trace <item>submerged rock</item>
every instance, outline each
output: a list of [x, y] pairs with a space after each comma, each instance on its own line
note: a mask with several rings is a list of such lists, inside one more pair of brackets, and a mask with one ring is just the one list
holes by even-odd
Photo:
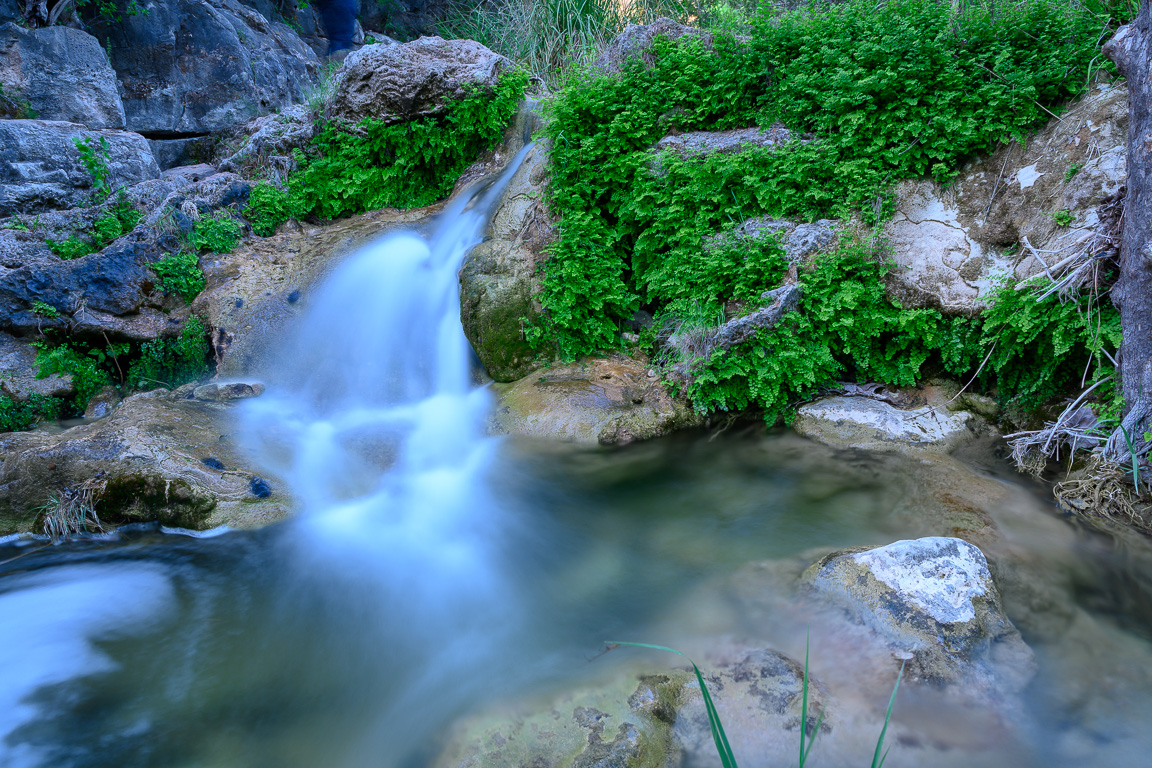
[[0, 27], [0, 84], [5, 95], [26, 101], [38, 119], [79, 123], [91, 128], [125, 128], [125, 116], [116, 77], [98, 40], [83, 30], [57, 26], [30, 30], [9, 22]]
[[465, 98], [477, 89], [492, 90], [503, 72], [513, 69], [512, 61], [471, 40], [445, 40], [439, 37], [423, 37], [411, 42], [399, 45], [371, 45], [349, 54], [338, 73], [335, 90], [326, 107], [326, 117], [351, 123], [370, 118], [393, 124], [446, 113], [451, 104]]
[[857, 448], [871, 450], [899, 450], [917, 448], [948, 452], [975, 435], [972, 414], [965, 412], [954, 412], [939, 406], [927, 406], [903, 410], [880, 400], [863, 397], [834, 396], [801, 406], [792, 427], [800, 434], [839, 448]]
[[[41, 431], [0, 434], [0, 485], [5, 491], [0, 497], [0, 534], [32, 530], [37, 521], [37, 509], [53, 497], [97, 479], [100, 484], [96, 509], [102, 520], [113, 524], [157, 520], [167, 525], [203, 529], [225, 524], [235, 527], [250, 527], [281, 519], [289, 513], [283, 502], [253, 500], [249, 483], [252, 474], [233, 437], [234, 419], [228, 405], [174, 398], [164, 389], [128, 397], [104, 419], [61, 431]], [[208, 454], [238, 471], [222, 472], [209, 468], [200, 459]]]
[[529, 375], [512, 384], [497, 387], [501, 399], [491, 420], [494, 431], [539, 438], [611, 445], [658, 437], [679, 429], [700, 424], [702, 419], [687, 402], [674, 398], [656, 375], [634, 360], [620, 356], [607, 359], [588, 359], [582, 362], [556, 365]]
[[850, 616], [881, 637], [896, 654], [907, 655], [911, 675], [930, 682], [960, 682], [975, 680], [987, 685], [1019, 691], [1035, 672], [1034, 656], [1006, 615], [983, 553], [975, 546], [959, 538], [931, 537], [900, 541], [874, 549], [838, 551], [823, 558], [805, 572], [803, 581], [817, 594], [846, 608]]

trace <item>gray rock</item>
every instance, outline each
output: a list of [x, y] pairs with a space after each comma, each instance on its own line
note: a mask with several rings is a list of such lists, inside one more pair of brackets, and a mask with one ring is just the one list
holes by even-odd
[[785, 219], [775, 219], [765, 216], [758, 216], [746, 220], [732, 231], [714, 236], [704, 243], [706, 247], [714, 243], [732, 243], [744, 240], [755, 240], [772, 233], [781, 232], [781, 246], [789, 263], [796, 264], [811, 255], [825, 251], [832, 247], [836, 240], [837, 220], [822, 219], [811, 223], [798, 223]]
[[899, 541], [883, 547], [860, 551], [840, 551], [824, 557], [805, 572], [804, 579], [814, 592], [847, 608], [852, 616], [886, 641], [895, 652], [910, 655], [910, 674], [930, 682], [962, 682], [970, 680], [1016, 692], [1020, 690], [1036, 671], [1033, 655], [1005, 614], [983, 553], [976, 546], [957, 538], [929, 537], [920, 539]]
[[0, 84], [6, 94], [18, 94], [29, 101], [31, 108], [39, 119], [80, 123], [90, 128], [125, 128], [125, 116], [114, 72], [108, 63], [106, 55], [96, 38], [81, 30], [60, 26], [37, 29], [25, 29], [11, 22], [0, 27]]
[[[0, 485], [6, 490], [0, 497], [0, 535], [35, 529], [38, 508], [54, 496], [96, 479], [100, 484], [95, 506], [101, 520], [115, 524], [151, 520], [180, 527], [202, 529], [224, 524], [236, 527], [251, 527], [282, 518], [289, 512], [281, 500], [252, 501], [249, 486], [250, 470], [231, 437], [234, 416], [227, 405], [194, 401], [172, 401], [164, 389], [128, 397], [104, 419], [58, 432], [42, 431], [0, 434]], [[217, 472], [201, 463], [202, 456], [214, 456], [237, 472]]]
[[776, 148], [794, 139], [794, 134], [782, 125], [776, 124], [767, 129], [755, 128], [736, 129], [716, 132], [692, 132], [663, 137], [653, 146], [653, 151], [666, 151], [684, 159], [704, 157], [715, 154], [735, 154], [755, 148]]
[[682, 428], [699, 424], [701, 420], [688, 403], [673, 397], [659, 379], [636, 361], [618, 356], [610, 359], [588, 359], [578, 363], [557, 365], [531, 374], [512, 384], [496, 386], [501, 397], [491, 421], [494, 431], [545, 439], [594, 444], [622, 444], [661, 436]]
[[951, 412], [947, 408], [928, 406], [906, 410], [901, 410], [886, 402], [872, 398], [833, 396], [800, 406], [793, 427], [797, 433], [839, 448], [858, 448], [868, 450], [904, 450], [912, 448], [948, 452], [975, 435], [970, 427], [973, 417], [969, 412]]
[[241, 173], [255, 169], [276, 171], [284, 178], [297, 167], [292, 150], [306, 146], [316, 133], [316, 118], [305, 105], [294, 105], [277, 114], [271, 114], [254, 119], [244, 127], [239, 145], [217, 164], [220, 170]]
[[164, 178], [169, 179], [180, 178], [192, 183], [203, 181], [217, 174], [218, 170], [213, 166], [206, 164], [195, 164], [197, 165], [182, 166], [166, 170], [162, 173]]
[[[466, 336], [490, 376], [497, 381], [508, 382], [524, 376], [540, 364], [542, 355], [528, 344], [524, 336], [524, 322], [538, 316], [539, 308], [534, 298], [539, 289], [538, 265], [543, 261], [545, 249], [556, 239], [556, 229], [543, 203], [547, 156], [546, 147], [538, 144], [531, 149], [497, 205], [484, 240], [468, 256], [460, 272], [461, 319]], [[506, 163], [518, 148], [513, 142], [499, 151]]]
[[655, 40], [660, 37], [676, 40], [686, 37], [699, 39], [706, 49], [713, 50], [713, 35], [709, 32], [682, 25], [668, 18], [660, 18], [650, 24], [644, 25], [629, 24], [603, 51], [594, 62], [594, 67], [608, 74], [615, 75], [621, 73], [625, 65], [634, 59], [638, 59], [647, 67], [652, 66], [653, 60], [650, 50]]
[[512, 62], [472, 40], [444, 40], [438, 37], [426, 37], [401, 45], [371, 45], [349, 54], [338, 73], [336, 88], [326, 108], [327, 117], [353, 123], [371, 117], [391, 125], [419, 118], [443, 114], [452, 103], [463, 98], [475, 89], [492, 89], [502, 73], [514, 67]]
[[80, 162], [80, 155], [72, 139], [106, 140], [108, 146], [108, 182], [113, 188], [131, 185], [143, 180], [159, 178], [160, 171], [145, 139], [136, 133], [112, 130], [89, 130], [78, 124], [37, 120], [0, 120], [0, 216], [38, 213], [46, 210], [75, 207], [86, 201], [92, 187], [92, 178]]
[[0, 331], [0, 392], [18, 401], [25, 400], [30, 395], [65, 397], [74, 393], [71, 375], [53, 374], [44, 378], [37, 378], [39, 367], [36, 363], [36, 349], [30, 344]]
[[265, 390], [265, 385], [260, 382], [214, 382], [196, 387], [192, 392], [192, 396], [198, 400], [214, 402], [223, 402], [260, 396]]
[[150, 5], [147, 15], [126, 16], [113, 20], [98, 18], [88, 24], [98, 39], [110, 41], [112, 64], [123, 87], [123, 101], [128, 129], [149, 134], [149, 138], [184, 138], [172, 134], [199, 134], [228, 130], [252, 118], [298, 101], [317, 74], [319, 63], [316, 56], [287, 25], [268, 21], [262, 14], [233, 0], [172, 0]]
[[[884, 227], [895, 265], [886, 277], [889, 296], [905, 307], [934, 307], [948, 314], [971, 314], [986, 306], [988, 296], [1001, 278], [1016, 282], [1044, 272], [1042, 261], [1051, 266], [1089, 246], [1100, 252], [1095, 236], [1112, 226], [1098, 210], [1125, 185], [1128, 120], [1128, 89], [1124, 83], [1098, 83], [1057, 119], [1030, 136], [1024, 145], [1013, 143], [964, 167], [947, 189], [929, 179], [905, 181], [897, 187], [896, 213]], [[1051, 214], [1063, 210], [1076, 217], [1070, 227], [1059, 227]]]
[[794, 283], [787, 283], [779, 288], [763, 293], [761, 299], [768, 305], [749, 314], [728, 321], [718, 330], [715, 339], [715, 344], [724, 350], [749, 339], [759, 330], [772, 327], [787, 313], [797, 308], [801, 295], [801, 287]]
[[18, 0], [0, 0], [0, 24], [11, 22], [18, 22], [23, 20], [23, 16], [21, 10], [22, 3]]
[[114, 386], [106, 386], [92, 396], [83, 414], [86, 419], [98, 419], [109, 415], [112, 411], [122, 400], [120, 393]]

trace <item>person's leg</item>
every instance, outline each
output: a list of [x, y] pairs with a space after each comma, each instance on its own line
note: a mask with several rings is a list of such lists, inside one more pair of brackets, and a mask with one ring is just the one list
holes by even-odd
[[315, 6], [319, 13], [329, 41], [328, 51], [329, 55], [341, 50], [351, 49], [355, 32], [356, 0], [315, 0]]

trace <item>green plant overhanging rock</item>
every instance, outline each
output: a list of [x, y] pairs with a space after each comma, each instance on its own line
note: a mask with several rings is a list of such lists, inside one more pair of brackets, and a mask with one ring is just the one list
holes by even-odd
[[107, 481], [95, 502], [94, 508], [101, 521], [118, 525], [139, 522], [159, 521], [163, 525], [197, 530], [205, 528], [207, 519], [218, 503], [214, 496], [194, 490], [186, 481], [165, 478], [157, 475], [139, 474], [116, 477]]
[[[1085, 88], [1089, 67], [1098, 67], [1102, 19], [1078, 8], [1039, 0], [961, 7], [934, 0], [900, 0], [882, 5], [852, 0], [781, 13], [769, 8], [755, 20], [744, 43], [720, 35], [710, 50], [694, 42], [657, 40], [647, 63], [634, 62], [615, 77], [590, 71], [578, 76], [553, 100], [547, 131], [551, 144], [550, 209], [559, 216], [560, 235], [545, 266], [540, 300], [545, 314], [527, 330], [530, 342], [570, 358], [620, 347], [623, 327], [638, 307], [658, 316], [720, 306], [774, 287], [778, 270], [749, 271], [748, 259], [701, 257], [709, 237], [752, 216], [856, 218], [870, 225], [891, 215], [889, 191], [898, 180], [928, 173], [947, 180], [967, 157], [1030, 131]], [[701, 410], [759, 407], [771, 418], [840, 377], [912, 385], [927, 363], [956, 376], [974, 372], [994, 340], [1019, 351], [1023, 342], [1034, 359], [1045, 349], [1065, 350], [1083, 366], [1084, 337], [1052, 342], [1044, 334], [1076, 325], [1063, 311], [1041, 332], [1017, 334], [998, 320], [985, 329], [980, 321], [953, 321], [926, 310], [905, 310], [889, 302], [883, 293], [883, 259], [857, 254], [849, 261], [841, 254], [802, 277], [807, 293], [799, 312], [751, 342], [696, 363], [688, 392]], [[778, 146], [698, 157], [652, 156], [654, 143], [668, 133], [771, 125], [776, 120], [806, 137]], [[1043, 381], [1071, 381], [1068, 371], [1052, 372], [1070, 361], [1045, 359], [1038, 379], [1005, 354], [996, 352], [983, 373], [985, 382], [999, 383], [1002, 402], [1051, 390]]]

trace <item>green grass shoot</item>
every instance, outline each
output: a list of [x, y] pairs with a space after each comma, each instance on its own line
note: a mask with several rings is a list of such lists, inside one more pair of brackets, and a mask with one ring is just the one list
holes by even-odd
[[732, 751], [717, 711], [701, 672], [693, 660], [680, 651], [668, 647], [652, 644], [618, 641], [610, 641], [606, 643], [609, 649], [618, 646], [625, 646], [643, 648], [665, 651], [679, 655], [689, 661], [692, 666], [699, 683], [709, 722], [713, 739], [722, 764], [723, 768], [737, 768], [737, 763]]
[[806, 638], [805, 658], [802, 691], [802, 710], [800, 734], [799, 768], [804, 768], [806, 761], [818, 735], [824, 716], [823, 708], [818, 718], [811, 739], [806, 742], [806, 735], [808, 715], [809, 669], [809, 655], [810, 633]]
[[882, 768], [887, 756], [888, 751], [884, 750], [882, 755], [883, 745], [886, 733], [890, 720], [895, 699], [902, 677], [903, 672], [906, 664], [906, 660], [902, 661], [898, 677], [893, 689], [888, 706], [882, 730], [878, 739], [871, 766], [871, 768]]

